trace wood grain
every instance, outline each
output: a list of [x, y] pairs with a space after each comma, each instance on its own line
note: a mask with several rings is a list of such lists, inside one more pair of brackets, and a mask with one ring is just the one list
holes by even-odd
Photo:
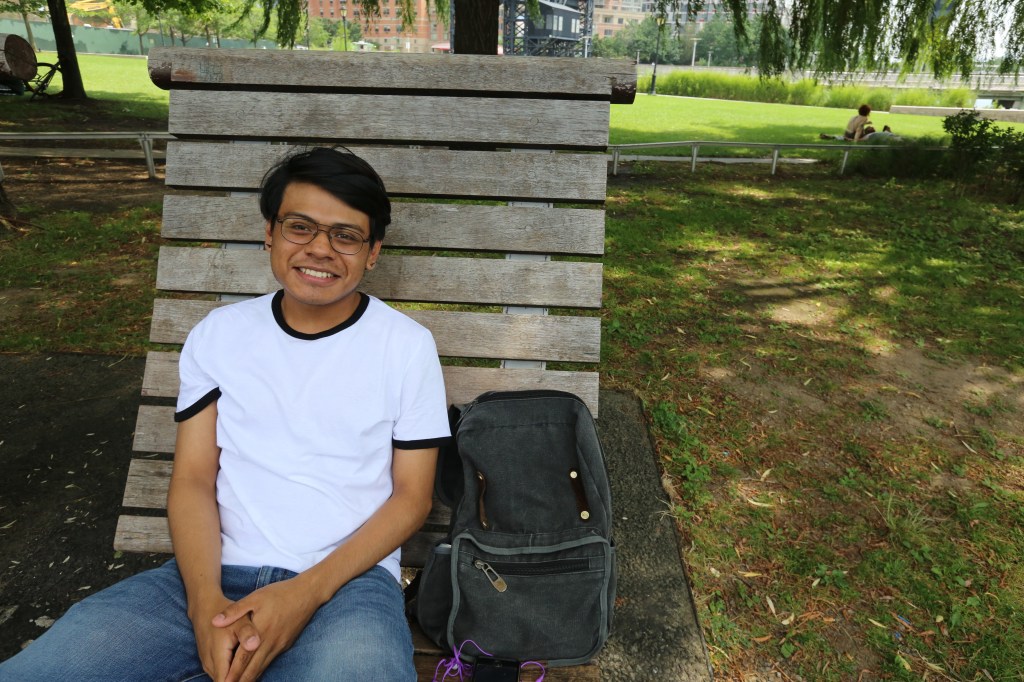
[[[550, 254], [599, 255], [604, 251], [604, 209], [582, 209], [392, 202], [392, 221], [384, 241], [385, 247], [420, 248], [443, 250], [472, 250], [502, 252], [530, 252]], [[255, 196], [192, 196], [167, 194], [164, 198], [162, 236], [167, 239], [263, 243], [266, 226]]]
[[608, 102], [528, 99], [507, 100], [503, 98], [408, 95], [243, 91], [229, 93], [203, 90], [173, 90], [170, 95], [169, 132], [178, 136], [289, 140], [329, 140], [336, 143], [371, 142], [456, 146], [468, 143], [533, 148], [605, 150], [608, 144], [609, 110]]
[[[552, 261], [534, 262], [471, 258], [400, 255], [391, 254], [380, 259], [375, 269], [366, 274], [361, 285], [362, 290], [383, 300], [492, 305], [598, 308], [601, 304], [602, 266], [598, 263]], [[261, 250], [188, 247], [160, 247], [157, 273], [157, 288], [173, 291], [245, 294], [265, 294], [280, 288], [271, 271], [267, 254]]]
[[[367, 147], [352, 145], [350, 150], [367, 160], [382, 177], [391, 195], [537, 201], [569, 201], [583, 203], [602, 203], [605, 199], [608, 160], [601, 154], [458, 151], [433, 148]], [[295, 150], [293, 145], [170, 141], [167, 148], [166, 183], [171, 186], [209, 189], [256, 190], [265, 172], [284, 155]]]

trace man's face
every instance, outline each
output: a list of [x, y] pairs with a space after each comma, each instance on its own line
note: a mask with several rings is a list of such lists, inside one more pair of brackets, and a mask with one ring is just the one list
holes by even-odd
[[[309, 244], [296, 244], [284, 238], [280, 224], [271, 219], [267, 226], [267, 241], [270, 245], [271, 265], [274, 276], [284, 289], [283, 309], [287, 322], [298, 331], [312, 333], [326, 330], [346, 320], [355, 310], [359, 300], [355, 292], [364, 273], [374, 267], [379, 256], [381, 243], [367, 244], [355, 255], [342, 255], [332, 248], [327, 232], [318, 233]], [[286, 187], [276, 219], [302, 218], [318, 225], [352, 229], [368, 239], [370, 235], [370, 220], [368, 215], [353, 208], [324, 190], [312, 184], [295, 182]]]

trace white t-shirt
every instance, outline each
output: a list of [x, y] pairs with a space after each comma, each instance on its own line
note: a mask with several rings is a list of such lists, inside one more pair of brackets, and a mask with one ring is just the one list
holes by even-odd
[[[289, 328], [281, 311], [282, 291], [214, 310], [190, 332], [181, 355], [176, 421], [184, 421], [217, 400], [217, 442], [221, 450], [216, 488], [221, 523], [223, 565], [272, 566], [300, 572], [319, 562], [357, 530], [392, 494], [392, 449], [416, 449], [438, 446], [450, 436], [442, 374], [431, 332], [377, 299], [363, 294], [354, 316], [334, 329], [310, 336]], [[400, 578], [398, 549], [379, 564]]]

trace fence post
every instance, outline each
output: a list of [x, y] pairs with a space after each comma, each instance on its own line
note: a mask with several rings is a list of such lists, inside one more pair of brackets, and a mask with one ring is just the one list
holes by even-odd
[[843, 176], [846, 167], [849, 155], [849, 149], [844, 151], [843, 158], [839, 174]]
[[771, 171], [772, 176], [776, 175], [776, 170], [779, 157], [780, 150], [778, 146], [773, 148]]
[[613, 152], [612, 175], [617, 177], [617, 171], [618, 167], [620, 150], [617, 148], [613, 148]]
[[695, 172], [699, 150], [699, 145], [693, 144], [695, 145], [691, 145], [691, 173]]
[[156, 179], [157, 178], [152, 146], [152, 141], [147, 133], [139, 133], [139, 141], [146, 160], [147, 168], [150, 179]]

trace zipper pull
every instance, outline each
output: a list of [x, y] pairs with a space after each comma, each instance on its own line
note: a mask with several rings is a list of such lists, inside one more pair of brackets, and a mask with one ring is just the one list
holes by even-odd
[[569, 477], [575, 494], [579, 516], [582, 520], [587, 521], [590, 517], [590, 513], [583, 484], [578, 471], [574, 470], [569, 470]]
[[476, 475], [478, 483], [478, 519], [482, 529], [488, 530], [490, 525], [487, 517], [484, 499], [487, 487], [487, 482], [483, 473], [477, 470]]
[[473, 563], [474, 567], [483, 572], [492, 585], [500, 594], [507, 590], [507, 583], [489, 564], [477, 558]]

